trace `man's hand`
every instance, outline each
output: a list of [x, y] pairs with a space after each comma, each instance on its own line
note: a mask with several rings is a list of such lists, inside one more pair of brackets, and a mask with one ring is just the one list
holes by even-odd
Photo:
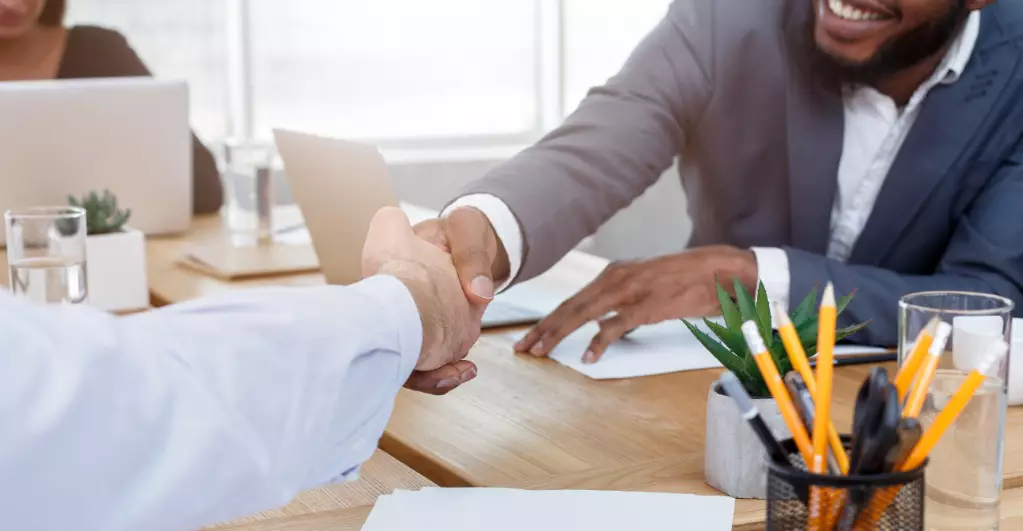
[[730, 280], [734, 276], [749, 287], [757, 282], [756, 260], [753, 252], [726, 246], [714, 246], [694, 249], [682, 253], [639, 262], [611, 264], [600, 276], [574, 296], [562, 304], [515, 345], [516, 350], [538, 356], [546, 356], [568, 335], [590, 321], [597, 320], [600, 328], [583, 357], [584, 363], [594, 363], [603, 355], [608, 346], [630, 331], [642, 325], [656, 323], [675, 318], [700, 317], [716, 313], [719, 307], [715, 285], [715, 276]]
[[443, 218], [427, 220], [416, 225], [414, 230], [418, 236], [450, 254], [462, 286], [467, 298], [472, 304], [485, 306], [494, 296], [496, 284], [506, 279], [510, 268], [507, 254], [489, 221], [483, 213], [473, 208], [464, 207], [455, 209]]
[[475, 377], [477, 368], [470, 362], [463, 360], [480, 335], [480, 320], [484, 306], [472, 306], [466, 299], [449, 255], [415, 235], [404, 212], [396, 208], [384, 208], [373, 218], [362, 257], [363, 277], [381, 274], [393, 275], [407, 286], [418, 308], [422, 322], [423, 344], [416, 370], [407, 382], [406, 387], [434, 394], [443, 394]]

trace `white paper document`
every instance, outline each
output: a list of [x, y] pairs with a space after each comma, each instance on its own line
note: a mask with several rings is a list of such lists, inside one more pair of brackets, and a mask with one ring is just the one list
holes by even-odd
[[[593, 364], [584, 364], [581, 360], [592, 339], [600, 331], [597, 323], [589, 323], [565, 338], [550, 355], [552, 359], [593, 379], [614, 379], [629, 378], [711, 368], [720, 368], [721, 364], [702, 345], [680, 320], [673, 320], [657, 324], [640, 327], [608, 348], [598, 362]], [[840, 345], [835, 348], [835, 355], [884, 353], [887, 349], [854, 345]], [[701, 318], [689, 321], [702, 331], [711, 333]], [[719, 317], [711, 321], [724, 324]]]
[[426, 488], [418, 492], [400, 491], [379, 498], [361, 531], [563, 531], [584, 529], [590, 531], [674, 531], [680, 529], [697, 529], [703, 531], [726, 531], [732, 528], [734, 499], [721, 496], [701, 496], [682, 494], [593, 491], [531, 491], [511, 489], [467, 488]]
[[[597, 323], [589, 323], [567, 337], [555, 348], [550, 357], [560, 363], [594, 379], [628, 378], [717, 367], [722, 365], [699, 342], [683, 323], [676, 319], [658, 324], [640, 327], [609, 347], [599, 361], [593, 364], [584, 364], [581, 360], [594, 336], [600, 331]], [[701, 320], [690, 321], [705, 332], [710, 332]]]

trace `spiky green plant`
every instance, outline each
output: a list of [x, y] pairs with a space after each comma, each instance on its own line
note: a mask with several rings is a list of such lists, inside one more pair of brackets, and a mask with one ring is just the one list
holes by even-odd
[[71, 206], [83, 208], [86, 212], [87, 235], [97, 235], [113, 233], [121, 231], [131, 216], [131, 209], [122, 210], [118, 208], [117, 199], [109, 190], [105, 190], [100, 197], [94, 190], [80, 200], [72, 196], [68, 196], [68, 201]]
[[[705, 318], [704, 324], [717, 338], [712, 337], [683, 318], [684, 323], [706, 349], [720, 361], [725, 368], [735, 373], [751, 396], [759, 398], [769, 398], [770, 394], [758, 367], [745, 342], [741, 328], [743, 323], [751, 320], [756, 322], [780, 374], [784, 375], [791, 370], [792, 366], [779, 335], [772, 327], [771, 310], [763, 283], [758, 284], [755, 301], [739, 280], [734, 279], [735, 300], [717, 281], [716, 286], [724, 326]], [[808, 357], [814, 355], [817, 349], [817, 317], [818, 289], [816, 285], [790, 315]], [[868, 321], [836, 331], [836, 342], [861, 330], [868, 325]], [[854, 292], [841, 298], [837, 304], [837, 311], [840, 315], [854, 297]]]

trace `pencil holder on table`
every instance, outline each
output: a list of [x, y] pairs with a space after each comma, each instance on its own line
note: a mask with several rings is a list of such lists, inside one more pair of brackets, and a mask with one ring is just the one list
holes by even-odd
[[[802, 531], [809, 528], [811, 490], [816, 489], [823, 501], [819, 530], [924, 531], [924, 496], [925, 492], [924, 473], [927, 463], [911, 471], [864, 476], [842, 476], [811, 474], [792, 439], [781, 442], [792, 466], [783, 466], [770, 462], [768, 469], [766, 531]], [[850, 438], [843, 436], [843, 441], [848, 448]]]

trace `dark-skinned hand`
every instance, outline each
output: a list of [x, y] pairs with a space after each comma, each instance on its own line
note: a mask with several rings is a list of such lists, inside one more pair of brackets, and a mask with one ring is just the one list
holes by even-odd
[[597, 321], [600, 329], [583, 355], [584, 363], [596, 363], [609, 346], [637, 327], [677, 318], [689, 318], [713, 315], [720, 311], [714, 282], [716, 277], [730, 280], [734, 276], [748, 286], [756, 284], [757, 275], [756, 259], [752, 251], [726, 246], [709, 246], [643, 261], [611, 264], [592, 282], [546, 317], [515, 345], [516, 350], [538, 356], [547, 356], [565, 337], [591, 321]]

